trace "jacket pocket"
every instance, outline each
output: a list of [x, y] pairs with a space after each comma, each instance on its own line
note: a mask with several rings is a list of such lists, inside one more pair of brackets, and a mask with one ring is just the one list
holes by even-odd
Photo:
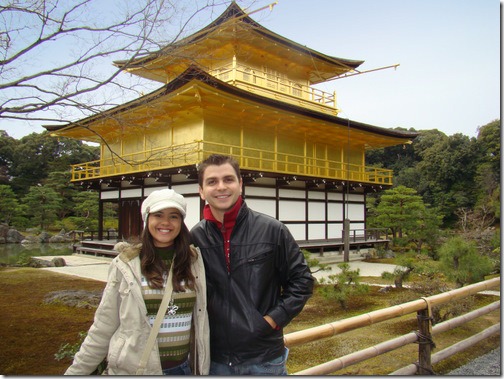
[[247, 263], [251, 265], [261, 264], [268, 261], [269, 260], [274, 258], [274, 251], [271, 246], [267, 245], [262, 248], [263, 249], [258, 249], [259, 251], [254, 254], [247, 259]]
[[111, 367], [120, 367], [120, 361], [121, 354], [124, 348], [125, 343], [125, 339], [121, 336], [117, 336], [117, 338], [113, 339], [110, 344], [109, 349], [108, 358], [107, 356], [108, 364]]

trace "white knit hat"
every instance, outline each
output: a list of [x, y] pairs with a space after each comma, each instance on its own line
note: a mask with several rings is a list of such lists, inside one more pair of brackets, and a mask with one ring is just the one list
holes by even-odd
[[154, 191], [144, 200], [141, 206], [141, 211], [142, 219], [145, 223], [147, 219], [148, 214], [152, 213], [168, 208], [175, 208], [179, 210], [184, 219], [186, 215], [186, 202], [183, 196], [171, 189], [163, 189]]

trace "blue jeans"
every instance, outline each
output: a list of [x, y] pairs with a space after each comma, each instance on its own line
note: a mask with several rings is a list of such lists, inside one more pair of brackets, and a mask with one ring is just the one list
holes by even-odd
[[248, 364], [246, 363], [233, 366], [212, 361], [211, 363], [209, 375], [216, 375], [220, 376], [229, 375], [265, 375], [272, 376], [287, 375], [286, 363], [288, 355], [289, 349], [286, 347], [283, 355], [268, 362], [256, 364]]
[[192, 375], [191, 370], [189, 366], [189, 361], [186, 361], [178, 366], [162, 370], [164, 376], [165, 375], [176, 375], [174, 376], [183, 375]]

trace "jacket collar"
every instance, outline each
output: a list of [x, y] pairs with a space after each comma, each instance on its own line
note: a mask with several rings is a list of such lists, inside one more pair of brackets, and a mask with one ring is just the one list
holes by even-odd
[[139, 256], [141, 250], [142, 244], [132, 244], [125, 242], [119, 242], [114, 246], [114, 250], [118, 252], [119, 254], [119, 259], [125, 263], [129, 262], [136, 257]]

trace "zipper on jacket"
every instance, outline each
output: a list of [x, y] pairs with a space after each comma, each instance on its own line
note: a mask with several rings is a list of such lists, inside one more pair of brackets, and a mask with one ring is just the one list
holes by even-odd
[[247, 263], [252, 263], [258, 261], [263, 258], [267, 257], [268, 255], [268, 253], [264, 253], [264, 252], [254, 256], [247, 259]]
[[230, 275], [231, 268], [230, 245], [230, 237], [232, 236], [227, 237], [226, 234], [226, 229], [224, 221], [221, 226], [220, 230], [223, 240], [225, 264], [228, 276]]

